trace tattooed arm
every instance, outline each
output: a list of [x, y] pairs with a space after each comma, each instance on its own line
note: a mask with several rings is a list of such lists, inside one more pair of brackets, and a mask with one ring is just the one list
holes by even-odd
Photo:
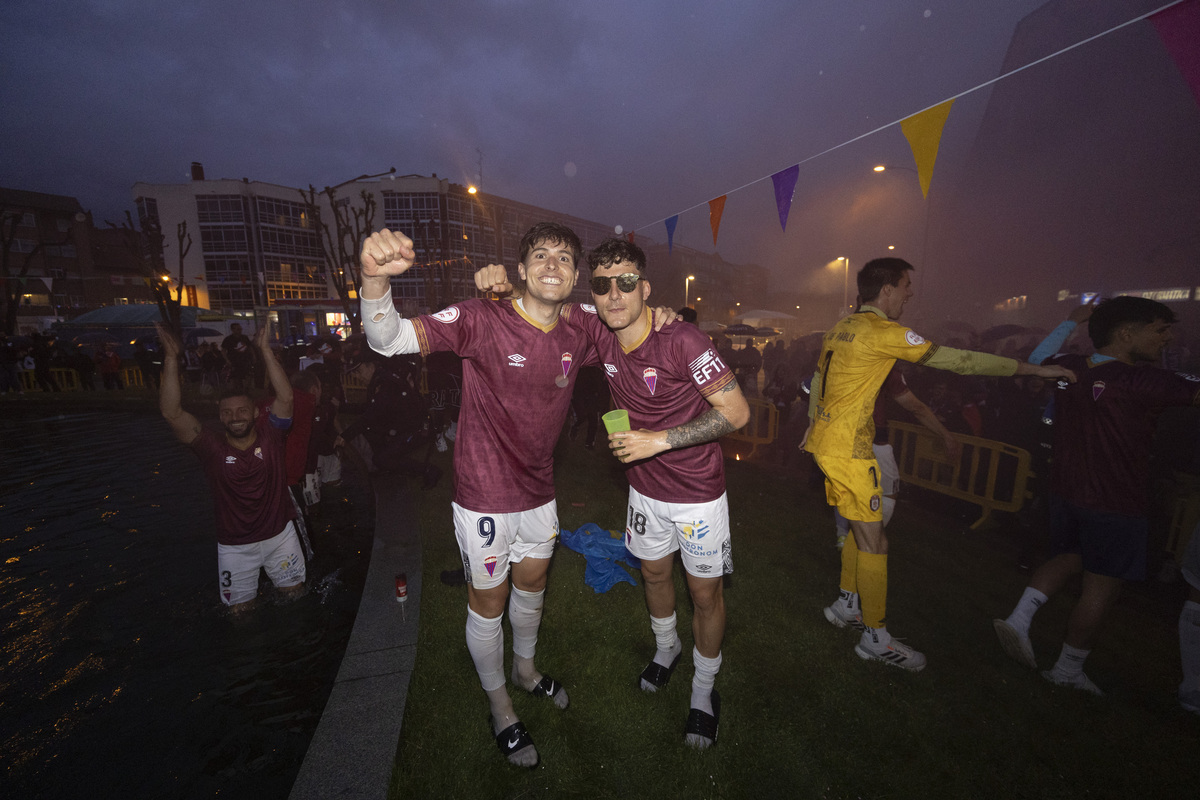
[[652, 457], [667, 450], [683, 448], [713, 441], [744, 426], [749, 420], [749, 407], [736, 381], [730, 380], [725, 387], [706, 398], [712, 408], [687, 423], [662, 431], [637, 430], [610, 434], [610, 447], [620, 461], [627, 463]]

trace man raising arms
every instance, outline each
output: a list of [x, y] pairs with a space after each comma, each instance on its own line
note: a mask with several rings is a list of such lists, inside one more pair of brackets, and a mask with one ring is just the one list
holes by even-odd
[[[685, 741], [696, 748], [706, 748], [716, 741], [719, 716], [719, 695], [713, 688], [720, 665], [725, 622], [722, 576], [733, 569], [722, 451], [716, 440], [748, 423], [749, 408], [731, 371], [716, 354], [708, 337], [691, 324], [674, 324], [656, 331], [646, 301], [652, 288], [643, 276], [647, 261], [641, 248], [623, 239], [608, 239], [588, 254], [596, 313], [588, 306], [567, 308], [569, 324], [585, 331], [599, 352], [615, 402], [629, 413], [631, 431], [610, 434], [610, 447], [625, 467], [630, 486], [625, 545], [641, 561], [646, 600], [657, 648], [653, 661], [643, 670], [638, 684], [650, 693], [665, 686], [681, 656], [682, 644], [676, 632], [675, 595], [672, 573], [676, 550], [680, 551], [693, 604], [694, 674]], [[504, 274], [482, 271], [476, 283], [503, 290]]]
[[[887, 539], [883, 521], [883, 494], [879, 467], [872, 449], [874, 426], [872, 415], [880, 387], [897, 359], [965, 374], [992, 375], [1032, 374], [1073, 380], [1072, 372], [1062, 367], [1039, 367], [984, 353], [939, 347], [896, 322], [913, 293], [909, 273], [914, 267], [897, 257], [871, 260], [856, 275], [861, 309], [838, 322], [824, 337], [810, 402], [810, 425], [801, 446], [810, 452], [825, 475], [827, 499], [850, 522], [851, 532], [842, 550], [843, 577], [850, 566], [859, 595], [864, 630], [854, 652], [865, 660], [878, 660], [918, 672], [927, 664], [924, 655], [892, 638], [885, 625], [887, 584]], [[844, 590], [825, 616], [852, 619], [860, 612], [850, 606], [854, 598]]]
[[255, 335], [254, 344], [261, 354], [276, 397], [266, 415], [260, 415], [251, 398], [240, 389], [223, 394], [217, 406], [223, 434], [202, 427], [195, 417], [181, 408], [179, 370], [180, 342], [164, 326], [156, 325], [163, 348], [163, 372], [160, 390], [160, 411], [180, 441], [191, 446], [200, 459], [213, 491], [217, 529], [219, 590], [222, 602], [235, 612], [245, 611], [257, 595], [259, 568], [263, 568], [283, 596], [303, 595], [306, 568], [295, 526], [295, 507], [287, 487], [284, 432], [290, 427], [293, 410], [293, 389], [267, 343], [267, 327], [264, 323]]
[[366, 239], [361, 254], [361, 302], [365, 333], [372, 348], [385, 355], [450, 350], [463, 357], [462, 403], [454, 454], [455, 496], [451, 512], [468, 582], [467, 645], [490, 705], [494, 737], [501, 751], [513, 765], [536, 767], [539, 756], [528, 732], [516, 716], [503, 674], [504, 636], [501, 624], [506, 602], [513, 631], [513, 683], [532, 693], [549, 699], [565, 710], [569, 697], [560, 683], [536, 671], [534, 660], [549, 562], [557, 541], [558, 523], [553, 482], [553, 448], [565, 420], [578, 367], [596, 360], [586, 335], [560, 321], [561, 307], [576, 283], [581, 244], [573, 230], [555, 223], [539, 223], [522, 237], [518, 273], [527, 286], [523, 298], [498, 302], [473, 299], [406, 321], [395, 312], [389, 279], [410, 269], [416, 256], [410, 238], [383, 228]]

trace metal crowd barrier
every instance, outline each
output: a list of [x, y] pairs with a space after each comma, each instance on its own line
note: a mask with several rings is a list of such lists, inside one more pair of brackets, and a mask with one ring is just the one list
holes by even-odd
[[[746, 398], [750, 411], [750, 419], [744, 427], [723, 437], [723, 441], [727, 440], [738, 443], [746, 443], [750, 445], [749, 453], [744, 453], [748, 458], [752, 457], [760, 445], [768, 445], [776, 439], [778, 434], [778, 410], [771, 402], [754, 398]], [[737, 451], [739, 456], [743, 454], [738, 447]]]
[[[50, 371], [52, 376], [61, 390], [71, 392], [82, 391], [83, 387], [78, 371], [73, 368], [52, 367]], [[145, 384], [141, 370], [136, 366], [128, 366], [122, 368], [119, 374], [124, 388], [145, 388]], [[37, 382], [33, 371], [21, 371], [19, 375], [24, 390], [34, 392], [43, 391]], [[98, 370], [93, 376], [93, 384], [99, 389], [103, 389], [103, 379]]]
[[[81, 391], [82, 387], [78, 372], [71, 368], [51, 367], [50, 373], [61, 390], [66, 391]], [[29, 370], [18, 373], [24, 390], [36, 392], [42, 391], [36, 380], [34, 371]]]
[[1030, 454], [1025, 450], [993, 440], [955, 434], [962, 447], [962, 454], [957, 464], [949, 461], [941, 438], [919, 425], [889, 420], [889, 442], [893, 448], [902, 481], [981, 506], [982, 514], [969, 528], [977, 529], [988, 520], [993, 511], [1019, 512], [1028, 496], [1027, 484], [1033, 475]]

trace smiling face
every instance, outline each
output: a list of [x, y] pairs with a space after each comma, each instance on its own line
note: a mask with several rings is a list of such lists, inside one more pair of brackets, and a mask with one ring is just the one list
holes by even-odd
[[569, 297], [577, 279], [577, 270], [575, 252], [569, 243], [542, 239], [535, 242], [524, 261], [518, 264], [518, 274], [526, 283], [526, 294], [536, 300], [546, 303], [562, 303]]
[[249, 397], [243, 396], [236, 396], [223, 399], [219, 402], [219, 418], [229, 438], [239, 440], [244, 439], [253, 432], [257, 410]]
[[913, 295], [912, 282], [908, 272], [904, 272], [896, 285], [883, 285], [878, 299], [870, 303], [886, 313], [889, 319], [896, 320], [900, 318], [905, 304]]
[[[593, 288], [592, 293], [599, 317], [609, 328], [619, 333], [638, 328], [638, 323], [644, 321], [645, 302], [650, 292], [650, 284], [641, 276], [641, 272], [635, 263], [623, 260], [601, 267], [594, 268], [592, 274], [593, 278], [608, 278], [609, 287], [607, 293], [597, 294]], [[636, 275], [640, 278], [630, 292], [623, 292], [617, 281], [620, 275]]]

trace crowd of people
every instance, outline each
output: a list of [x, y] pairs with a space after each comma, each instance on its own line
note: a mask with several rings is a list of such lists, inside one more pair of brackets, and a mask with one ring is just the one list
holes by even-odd
[[[675, 617], [674, 564], [678, 553], [692, 606], [692, 687], [683, 740], [699, 750], [717, 744], [721, 710], [717, 682], [726, 627], [722, 580], [734, 569], [720, 438], [748, 423], [748, 397], [761, 397], [780, 411], [779, 461], [812, 457], [835, 515], [841, 560], [838, 597], [823, 612], [830, 624], [859, 632], [853, 650], [860, 658], [920, 672], [927, 655], [891, 636], [887, 619], [888, 525], [895, 508], [900, 476], [885, 433], [886, 420], [908, 415], [939, 438], [952, 462], [965, 435], [1007, 443], [1033, 454], [1035, 511], [1001, 521], [1021, 533], [1023, 566], [1032, 567], [1039, 533], [1048, 531], [1048, 555], [1010, 615], [993, 623], [1003, 651], [1026, 667], [1038, 667], [1028, 633], [1037, 609], [1069, 580], [1082, 575], [1083, 592], [1047, 681], [1099, 694], [1082, 668], [1095, 635], [1124, 581], [1145, 579], [1152, 536], [1151, 486], [1155, 468], [1200, 472], [1195, 420], [1170, 422], [1174, 454], [1152, 463], [1158, 420], [1168, 408], [1200, 405], [1200, 380], [1183, 371], [1193, 353], [1168, 349], [1175, 314], [1158, 302], [1125, 296], [1077, 309], [1044, 339], [1026, 331], [978, 342], [953, 331], [937, 344], [898, 322], [912, 293], [911, 264], [896, 258], [875, 259], [858, 273], [859, 307], [825, 333], [738, 348], [720, 333], [710, 338], [669, 310], [650, 308], [651, 283], [644, 253], [627, 239], [609, 239], [587, 254], [572, 230], [556, 223], [540, 223], [522, 237], [515, 288], [502, 264], [478, 271], [475, 285], [502, 298], [468, 300], [406, 320], [397, 314], [390, 281], [413, 266], [412, 240], [385, 229], [369, 236], [362, 248], [360, 297], [365, 340], [307, 339], [293, 328], [274, 349], [263, 326], [248, 337], [237, 323], [222, 343], [187, 347], [163, 329], [134, 356], [175, 435], [197, 452], [212, 485], [218, 521], [218, 577], [221, 602], [242, 611], [255, 599], [261, 569], [285, 595], [303, 591], [305, 552], [311, 552], [304, 521], [340, 470], [339, 452], [358, 452], [370, 469], [403, 473], [434, 487], [442, 475], [430, 456], [453, 443], [455, 480], [451, 514], [467, 587], [465, 642], [490, 710], [489, 733], [508, 762], [530, 768], [540, 760], [533, 738], [516, 713], [508, 684], [566, 709], [567, 688], [534, 666], [549, 564], [559, 537], [552, 454], [563, 429], [596, 445], [599, 414], [611, 405], [628, 412], [629, 429], [610, 428], [606, 442], [630, 483], [625, 545], [640, 560], [655, 655], [636, 680], [646, 693], [665, 687], [685, 654]], [[1194, 591], [1179, 620], [1185, 678], [1178, 694], [1183, 708], [1200, 712], [1200, 536], [1195, 536], [1182, 569]], [[220, 429], [207, 430], [181, 406], [185, 379], [218, 398]], [[53, 337], [39, 337], [29, 354], [40, 385], [54, 350]], [[0, 341], [2, 389], [14, 386], [13, 356], [24, 366], [25, 352]], [[586, 259], [593, 306], [566, 303]], [[504, 613], [513, 631], [511, 675], [504, 675]], [[365, 390], [356, 409], [346, 405], [345, 376]], [[102, 364], [105, 347], [89, 360], [104, 377], [120, 371]], [[251, 395], [264, 383], [270, 394], [256, 403]]]

